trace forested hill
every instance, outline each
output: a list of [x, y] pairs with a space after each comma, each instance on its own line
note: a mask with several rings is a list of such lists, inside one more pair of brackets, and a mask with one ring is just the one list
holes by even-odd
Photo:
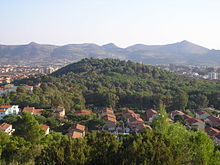
[[196, 109], [203, 107], [212, 106], [220, 108], [218, 100], [220, 97], [220, 85], [219, 83], [189, 78], [171, 73], [152, 66], [136, 63], [129, 61], [122, 61], [115, 59], [84, 59], [76, 63], [71, 64], [55, 72], [51, 76], [57, 77], [64, 83], [80, 84], [83, 95], [87, 105], [103, 106], [110, 105], [114, 107], [147, 108], [157, 108], [161, 100], [171, 109], [181, 109], [185, 108]]

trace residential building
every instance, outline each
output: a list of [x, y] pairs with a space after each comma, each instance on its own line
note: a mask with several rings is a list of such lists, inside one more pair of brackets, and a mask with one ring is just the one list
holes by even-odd
[[191, 128], [195, 128], [199, 130], [204, 130], [205, 128], [205, 123], [203, 121], [193, 118], [189, 118], [185, 120], [186, 125], [190, 127]]
[[209, 128], [205, 128], [205, 131], [208, 135], [212, 137], [220, 133], [220, 130], [210, 127]]
[[77, 125], [70, 127], [68, 130], [68, 134], [66, 135], [72, 138], [81, 138], [85, 137], [85, 126], [80, 124], [76, 124]]
[[93, 113], [89, 110], [85, 109], [83, 110], [79, 110], [75, 112], [75, 114], [80, 115], [91, 115]]
[[122, 116], [127, 119], [128, 117], [132, 117], [137, 116], [135, 117], [140, 117], [140, 115], [135, 113], [133, 110], [124, 110], [126, 111], [122, 111]]
[[17, 115], [18, 114], [20, 110], [19, 111], [18, 105], [6, 105], [4, 106], [0, 106], [0, 120], [4, 118], [4, 116], [9, 115]]
[[171, 114], [171, 119], [174, 120], [175, 116], [182, 116], [186, 114], [181, 111], [177, 110], [174, 111], [172, 111]]
[[210, 116], [207, 112], [203, 111], [200, 111], [196, 112], [196, 118], [201, 120], [205, 119]]
[[204, 123], [206, 123], [213, 127], [214, 126], [220, 126], [220, 119], [216, 117], [212, 116], [207, 117], [204, 121], [206, 122]]
[[65, 108], [63, 107], [57, 107], [53, 109], [53, 112], [55, 113], [53, 113], [55, 118], [64, 118], [65, 116]]
[[4, 132], [10, 135], [16, 130], [14, 129], [13, 129], [11, 124], [6, 123], [2, 123], [0, 126], [0, 131]]
[[157, 111], [153, 110], [154, 109], [150, 109], [146, 111], [146, 117], [147, 121], [151, 123], [152, 122], [154, 118], [158, 117]]
[[35, 107], [24, 107], [23, 110], [23, 112], [27, 112], [33, 115], [41, 116], [44, 109], [35, 109]]
[[45, 131], [46, 136], [48, 134], [49, 134], [50, 127], [49, 126], [44, 124], [40, 124], [40, 128]]

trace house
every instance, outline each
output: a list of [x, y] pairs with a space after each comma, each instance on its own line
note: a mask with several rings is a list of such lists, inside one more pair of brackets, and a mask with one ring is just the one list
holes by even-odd
[[209, 128], [205, 128], [205, 132], [210, 136], [211, 136], [211, 137], [216, 135], [220, 133], [220, 130], [210, 127]]
[[27, 85], [23, 86], [26, 90], [33, 91], [33, 86], [30, 86]]
[[175, 116], [178, 116], [176, 115], [181, 116], [182, 116], [186, 114], [181, 111], [177, 110], [174, 111], [172, 111], [171, 114], [171, 119], [174, 120]]
[[89, 110], [85, 109], [84, 110], [80, 110], [75, 112], [75, 114], [80, 115], [91, 115], [93, 113]]
[[215, 126], [220, 126], [220, 119], [216, 117], [212, 116], [207, 117], [204, 121], [206, 122], [204, 123], [206, 123], [212, 126], [212, 127]]
[[185, 120], [186, 125], [190, 127], [191, 128], [195, 128], [200, 130], [204, 130], [205, 128], [205, 123], [202, 121], [198, 119], [193, 118], [189, 118]]
[[53, 109], [53, 112], [55, 113], [53, 113], [55, 118], [64, 118], [65, 116], [65, 108], [63, 107], [57, 107]]
[[152, 129], [149, 125], [145, 124], [138, 124], [133, 128], [134, 130], [134, 132], [141, 132], [144, 128], [152, 130], [150, 129]]
[[100, 116], [104, 116], [110, 114], [110, 115], [114, 115], [114, 113], [113, 109], [110, 108], [106, 108], [102, 110]]
[[116, 126], [116, 121], [117, 123], [116, 117], [110, 116], [112, 115], [106, 115], [108, 116], [104, 116], [103, 118], [105, 121], [105, 128], [106, 126], [108, 130], [111, 131], [115, 130]]
[[135, 114], [133, 110], [124, 110], [126, 111], [122, 111], [122, 116], [126, 118], [127, 118], [133, 114]]
[[50, 127], [49, 126], [44, 124], [40, 124], [40, 128], [45, 131], [46, 136], [48, 134], [49, 134]]
[[4, 116], [9, 115], [17, 115], [18, 114], [20, 110], [19, 111], [18, 105], [3, 105], [5, 106], [0, 106], [0, 120], [4, 118]]
[[41, 116], [44, 109], [35, 109], [35, 107], [24, 107], [23, 110], [23, 112], [25, 112], [29, 113], [33, 115]]
[[154, 109], [150, 109], [146, 111], [146, 118], [148, 122], [152, 122], [154, 118], [158, 117], [157, 111], [153, 110]]
[[116, 117], [114, 113], [113, 109], [109, 108], [106, 108], [101, 111], [100, 116], [105, 122], [104, 128], [106, 128], [110, 131], [112, 131], [116, 129], [116, 124], [117, 122]]
[[66, 135], [72, 138], [81, 138], [85, 137], [85, 126], [80, 124], [76, 124], [77, 125], [70, 127], [68, 130], [68, 134]]
[[210, 116], [207, 112], [203, 111], [197, 111], [196, 114], [196, 118], [202, 120], [200, 119], [205, 119]]
[[0, 126], [0, 131], [4, 132], [10, 135], [16, 130], [14, 129], [13, 129], [11, 124], [6, 123], [2, 123]]

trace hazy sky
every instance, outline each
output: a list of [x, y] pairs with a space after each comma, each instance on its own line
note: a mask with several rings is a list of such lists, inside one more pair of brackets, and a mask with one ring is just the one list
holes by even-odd
[[47, 43], [61, 45], [72, 43], [95, 43], [100, 45], [112, 42], [119, 46], [124, 47], [138, 43], [149, 44], [164, 44], [187, 40], [201, 45], [210, 48], [220, 49], [220, 0], [0, 0], [0, 44], [25, 44], [32, 41], [40, 43]]

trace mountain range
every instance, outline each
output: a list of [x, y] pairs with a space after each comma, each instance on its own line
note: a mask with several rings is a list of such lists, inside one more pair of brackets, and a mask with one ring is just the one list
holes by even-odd
[[138, 44], [130, 46], [126, 48], [121, 48], [112, 43], [100, 46], [99, 45], [87, 43], [83, 44], [70, 44], [62, 46], [50, 45], [44, 44], [40, 44], [32, 42], [26, 45], [0, 45], [0, 64], [10, 64], [43, 65], [65, 65], [74, 62], [78, 61], [84, 58], [117, 58], [123, 60], [129, 60], [143, 63], [148, 64], [170, 64], [197, 65], [220, 65], [220, 50], [209, 49], [184, 40], [173, 44], [161, 45], [150, 45]]

